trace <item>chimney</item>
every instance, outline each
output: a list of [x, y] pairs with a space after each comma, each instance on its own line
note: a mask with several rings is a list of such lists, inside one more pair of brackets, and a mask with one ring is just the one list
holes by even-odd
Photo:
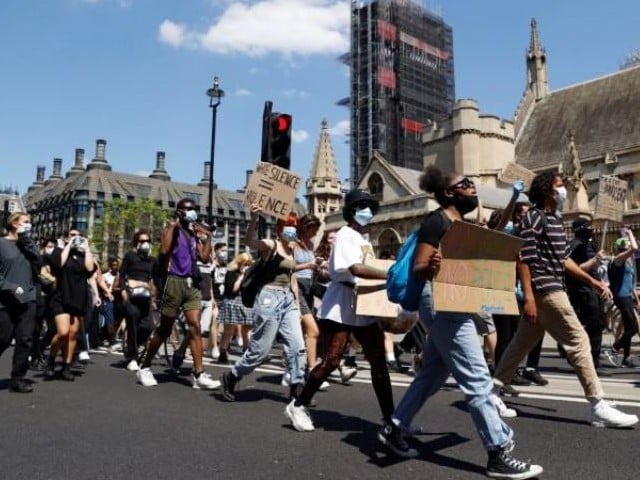
[[165, 168], [165, 152], [159, 150], [156, 154], [156, 167], [153, 171], [148, 177], [161, 180], [170, 181], [171, 178]]
[[87, 167], [87, 170], [98, 169], [110, 171], [112, 170], [111, 166], [107, 162], [105, 154], [106, 146], [106, 140], [102, 139], [98, 139], [96, 142], [96, 151], [94, 159], [90, 163]]
[[62, 179], [62, 174], [61, 176], [62, 168], [62, 159], [58, 158], [54, 158], [53, 163], [53, 171], [51, 177], [53, 179]]
[[74, 165], [66, 175], [67, 178], [72, 175], [80, 173], [84, 171], [84, 155], [85, 151], [81, 148], [75, 148], [75, 160]]
[[209, 178], [211, 170], [211, 163], [210, 161], [206, 161], [205, 163], [204, 161], [204, 169], [203, 176], [201, 180], [198, 184], [198, 186], [204, 187], [208, 187], [209, 182]]
[[36, 183], [39, 184], [43, 184], [45, 179], [45, 170], [47, 168], [43, 165], [38, 165], [37, 168]]
[[246, 170], [246, 177], [245, 190], [247, 189], [251, 179], [253, 172], [253, 170], [249, 169], [250, 170]]

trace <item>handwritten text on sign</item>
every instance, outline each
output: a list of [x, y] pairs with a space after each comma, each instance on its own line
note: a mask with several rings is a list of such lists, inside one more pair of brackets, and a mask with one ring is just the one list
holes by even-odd
[[628, 182], [612, 176], [601, 176], [599, 180], [599, 188], [595, 212], [595, 218], [601, 218], [620, 222], [622, 221], [626, 194], [628, 189]]
[[286, 219], [288, 215], [292, 210], [297, 192], [301, 185], [302, 181], [302, 177], [288, 170], [279, 167], [271, 163], [259, 162], [251, 178], [246, 190], [244, 200], [245, 206], [250, 207], [253, 203], [257, 203], [262, 209], [264, 214], [273, 216], [282, 219]]
[[506, 234], [483, 228], [464, 222], [454, 222], [441, 241], [442, 263], [433, 282], [433, 294], [435, 310], [457, 312], [519, 314], [514, 291], [515, 287], [515, 261], [519, 250], [523, 243], [521, 239]]
[[506, 164], [499, 177], [500, 180], [505, 183], [512, 184], [521, 179], [525, 185], [524, 191], [528, 192], [532, 182], [536, 175], [535, 173], [514, 162], [510, 162]]

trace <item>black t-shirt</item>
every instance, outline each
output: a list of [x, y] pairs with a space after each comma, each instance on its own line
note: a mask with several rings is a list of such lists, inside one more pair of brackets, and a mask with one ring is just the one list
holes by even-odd
[[240, 274], [240, 270], [233, 270], [231, 271], [227, 270], [225, 275], [224, 286], [224, 299], [231, 299], [235, 298], [240, 294], [240, 290], [234, 293], [233, 291], [233, 287], [238, 278]]
[[59, 302], [67, 307], [71, 307], [75, 313], [83, 312], [86, 308], [88, 298], [89, 290], [88, 280], [92, 275], [95, 270], [95, 264], [90, 271], [86, 269], [84, 253], [71, 250], [64, 266], [61, 265], [62, 261], [61, 257], [62, 249], [53, 252], [50, 258], [52, 269], [56, 273], [57, 283], [57, 287], [54, 295], [57, 296]]
[[439, 248], [440, 241], [446, 232], [450, 227], [452, 222], [447, 216], [442, 208], [440, 208], [428, 214], [423, 221], [419, 230], [417, 239], [419, 243], [426, 243], [431, 245], [436, 248]]
[[[577, 238], [569, 244], [570, 253], [569, 256], [575, 263], [579, 265], [595, 257], [597, 253], [595, 249], [592, 241], [588, 241]], [[565, 276], [565, 282], [568, 294], [580, 292], [585, 292], [592, 291], [592, 287], [589, 285], [567, 274]], [[595, 268], [588, 272], [593, 278], [598, 278], [598, 272]]]
[[154, 257], [148, 256], [146, 257], [140, 256], [136, 251], [132, 250], [126, 253], [121, 265], [119, 273], [119, 282], [121, 290], [125, 288], [127, 279], [144, 282], [148, 282], [153, 278], [153, 274], [157, 268], [157, 261]]

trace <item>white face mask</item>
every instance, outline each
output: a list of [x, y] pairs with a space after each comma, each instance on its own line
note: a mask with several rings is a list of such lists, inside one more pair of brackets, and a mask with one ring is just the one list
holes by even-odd
[[373, 214], [370, 208], [368, 207], [361, 209], [355, 211], [354, 220], [360, 225], [364, 227], [370, 223], [373, 217]]
[[282, 237], [287, 241], [292, 241], [296, 240], [297, 236], [297, 231], [296, 227], [290, 226], [285, 226], [283, 229], [282, 233]]
[[197, 211], [193, 209], [190, 209], [185, 212], [184, 219], [189, 222], [194, 222], [196, 221], [198, 216]]
[[28, 234], [31, 232], [32, 228], [32, 227], [31, 223], [25, 223], [17, 227], [16, 233], [19, 234]]
[[567, 192], [566, 187], [562, 186], [563, 187], [553, 187], [556, 192], [556, 197], [557, 205], [556, 210], [559, 214], [563, 211], [564, 203], [567, 197]]

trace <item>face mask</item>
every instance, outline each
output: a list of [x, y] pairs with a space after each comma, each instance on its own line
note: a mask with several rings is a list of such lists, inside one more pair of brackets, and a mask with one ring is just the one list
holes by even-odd
[[18, 235], [25, 234], [29, 234], [31, 231], [32, 227], [31, 223], [24, 223], [17, 228], [16, 232]]
[[593, 237], [593, 229], [591, 228], [584, 228], [579, 230], [574, 234], [578, 237], [589, 240]]
[[508, 234], [512, 234], [515, 232], [515, 228], [514, 224], [510, 219], [505, 226], [504, 228], [504, 232]]
[[45, 254], [50, 255], [53, 253], [54, 249], [54, 247], [49, 247], [44, 249]]
[[137, 245], [137, 252], [141, 255], [145, 256], [149, 254], [151, 246], [149, 242], [142, 242]]
[[196, 221], [198, 216], [197, 211], [192, 209], [190, 209], [185, 212], [184, 216], [184, 220], [191, 223]]
[[371, 221], [373, 217], [373, 213], [369, 207], [365, 207], [367, 208], [356, 210], [354, 217], [354, 220], [361, 226], [367, 226]]
[[283, 239], [290, 242], [296, 240], [297, 236], [297, 231], [296, 227], [289, 226], [285, 226], [283, 229], [282, 234]]
[[564, 186], [560, 187], [554, 187], [554, 188], [556, 192], [556, 198], [557, 206], [556, 208], [557, 212], [562, 212], [563, 210], [564, 203], [567, 197], [567, 192], [566, 188]]
[[455, 195], [453, 201], [453, 203], [457, 210], [463, 215], [464, 215], [474, 210], [478, 207], [478, 196], [469, 196]]
[[228, 253], [225, 251], [224, 251], [216, 254], [217, 259], [221, 262], [226, 262], [228, 258]]

